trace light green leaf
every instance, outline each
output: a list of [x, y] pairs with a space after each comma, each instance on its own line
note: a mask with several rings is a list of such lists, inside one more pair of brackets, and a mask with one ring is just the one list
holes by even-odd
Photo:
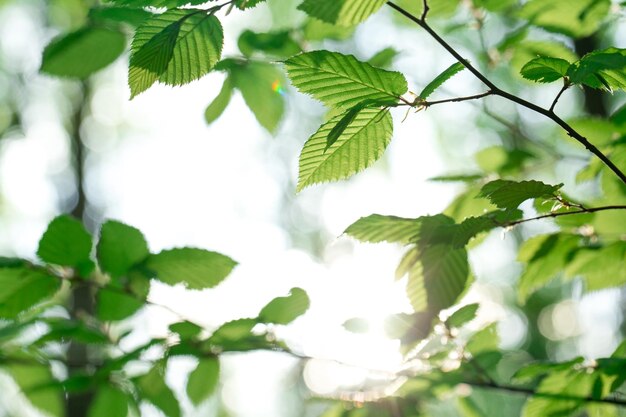
[[169, 326], [169, 330], [178, 334], [182, 340], [192, 339], [198, 336], [202, 332], [202, 328], [194, 323], [187, 321], [180, 322], [174, 323]]
[[216, 357], [209, 357], [205, 358], [200, 358], [197, 367], [190, 373], [186, 388], [187, 394], [194, 405], [198, 405], [210, 397], [215, 390], [219, 381], [220, 367], [219, 359]]
[[148, 401], [163, 412], [168, 417], [181, 417], [181, 412], [179, 403], [173, 392], [165, 382], [163, 364], [157, 363], [148, 373], [139, 377], [137, 386], [139, 389], [140, 397]]
[[264, 2], [267, 0], [235, 0], [234, 3], [239, 9], [243, 10], [255, 7], [259, 4]]
[[407, 286], [407, 294], [412, 305], [416, 312], [425, 311], [436, 313], [453, 305], [465, 290], [468, 282], [469, 266], [465, 249], [455, 249], [447, 245], [436, 245], [423, 248], [420, 252], [418, 261], [409, 269], [409, 276]]
[[311, 16], [328, 23], [336, 24], [342, 26], [351, 26], [359, 23], [365, 20], [379, 9], [385, 2], [385, 0], [305, 0], [298, 8]]
[[8, 268], [2, 267], [0, 270], [0, 299], [0, 318], [15, 318], [18, 314], [51, 297], [57, 292], [61, 285], [60, 279], [51, 276], [42, 270], [27, 268]]
[[370, 325], [369, 321], [363, 318], [352, 318], [347, 320], [343, 323], [343, 327], [348, 331], [354, 333], [367, 333], [370, 329]]
[[361, 218], [347, 228], [344, 233], [352, 237], [361, 241], [375, 243], [385, 241], [405, 244], [417, 241], [420, 235], [422, 224], [422, 217], [414, 219], [391, 216], [387, 216], [376, 214]]
[[309, 185], [346, 178], [368, 167], [380, 157], [391, 140], [393, 129], [392, 120], [388, 110], [366, 108], [360, 111], [332, 145], [326, 150], [328, 136], [331, 131], [343, 117], [343, 114], [335, 117], [325, 124], [305, 143], [300, 156], [300, 169], [297, 190], [299, 191]]
[[259, 320], [266, 323], [283, 324], [283, 325], [288, 324], [303, 314], [308, 310], [310, 303], [309, 298], [306, 292], [300, 288], [291, 288], [289, 296], [283, 297], [279, 297], [274, 299], [263, 308], [259, 314]]
[[565, 77], [567, 74], [570, 63], [564, 59], [547, 57], [540, 57], [527, 62], [522, 68], [520, 72], [523, 77], [530, 80], [543, 83], [549, 83]]
[[418, 96], [422, 99], [425, 99], [431, 95], [431, 94], [448, 80], [461, 71], [466, 68], [461, 62], [456, 62], [450, 66], [430, 82], [421, 92]]
[[408, 88], [406, 80], [402, 74], [373, 67], [369, 64], [358, 60], [354, 56], [321, 50], [299, 54], [285, 61], [287, 72], [292, 84], [302, 92], [310, 95], [330, 106], [350, 108], [366, 100], [393, 104], [398, 102], [400, 96], [406, 92]]
[[147, 243], [143, 235], [139, 230], [135, 228], [116, 221], [108, 221], [101, 227], [100, 239], [97, 246], [97, 256], [99, 264], [102, 270], [115, 278], [125, 275], [132, 267], [145, 259], [149, 254]]
[[516, 208], [523, 202], [532, 198], [553, 196], [564, 184], [555, 185], [551, 185], [538, 181], [531, 180], [518, 182], [505, 180], [496, 180], [488, 183], [483, 186], [478, 196], [488, 198], [492, 203], [501, 208]]
[[47, 229], [40, 240], [37, 255], [45, 262], [62, 266], [75, 267], [81, 269], [90, 269], [91, 264], [90, 255], [92, 244], [91, 236], [84, 227], [81, 222], [67, 215], [62, 215], [52, 220]]
[[155, 274], [155, 278], [161, 281], [171, 285], [182, 283], [188, 288], [193, 289], [201, 289], [214, 287], [229, 275], [232, 270], [237, 264], [235, 261], [228, 257], [219, 253], [195, 248], [178, 248], [163, 251], [149, 257], [146, 262], [146, 267]]
[[499, 337], [497, 331], [497, 327], [495, 323], [493, 323], [474, 334], [468, 341], [464, 349], [475, 357], [481, 353], [497, 350], [499, 343]]
[[457, 248], [467, 245], [470, 240], [480, 234], [505, 225], [510, 222], [521, 219], [523, 215], [522, 211], [518, 209], [507, 209], [489, 212], [477, 217], [468, 217], [459, 224], [445, 224], [438, 228], [430, 241], [432, 243], [445, 243]]
[[64, 77], [85, 78], [115, 61], [124, 51], [126, 47], [126, 37], [121, 31], [100, 27], [85, 27], [69, 34], [62, 35], [52, 40], [43, 53], [41, 71], [48, 74]]
[[137, 28], [131, 47], [131, 56], [129, 70], [129, 83], [132, 98], [145, 90], [158, 80], [169, 85], [180, 85], [188, 83], [201, 77], [210, 71], [220, 59], [223, 42], [223, 32], [220, 22], [213, 14], [193, 9], [174, 9], [153, 17]]
[[578, 236], [563, 234], [554, 234], [550, 235], [541, 235], [527, 240], [520, 248], [517, 260], [528, 263], [520, 278], [518, 286], [518, 297], [520, 302], [524, 302], [530, 294], [548, 283], [565, 269], [572, 252], [577, 247], [579, 240]]
[[220, 91], [216, 97], [208, 106], [205, 111], [205, 119], [208, 124], [212, 123], [220, 117], [228, 105], [230, 101], [232, 95], [233, 87], [231, 78], [227, 77], [224, 82]]
[[14, 364], [3, 367], [15, 381], [20, 388], [22, 392], [34, 407], [53, 417], [61, 417], [65, 415], [63, 399], [65, 394], [60, 387], [52, 385], [55, 381], [50, 370], [47, 366], [31, 364]]
[[128, 394], [122, 391], [118, 388], [110, 385], [103, 385], [98, 389], [88, 412], [87, 417], [126, 417], [129, 413], [129, 404], [131, 400]]
[[591, 35], [597, 30], [609, 11], [611, 3], [610, 0], [551, 0], [547, 2], [544, 0], [529, 0], [520, 10], [519, 15], [521, 18], [528, 19], [532, 24], [554, 32], [560, 33], [577, 38]]
[[309, 41], [321, 41], [327, 39], [342, 40], [346, 39], [352, 35], [354, 31], [354, 27], [345, 27], [327, 23], [315, 18], [308, 18], [302, 28], [304, 38]]
[[570, 277], [581, 276], [585, 282], [587, 291], [594, 291], [606, 288], [615, 287], [619, 287], [626, 284], [626, 242], [619, 241], [603, 247], [584, 248], [577, 251], [572, 259], [566, 266], [566, 276]]
[[274, 65], [262, 62], [249, 61], [235, 66], [231, 67], [230, 72], [234, 86], [241, 91], [244, 100], [255, 116], [259, 123], [271, 133], [275, 132], [278, 126], [284, 112], [284, 101], [283, 96], [285, 93], [286, 81], [282, 73]]
[[142, 9], [123, 7], [94, 7], [89, 10], [89, 17], [93, 22], [104, 25], [111, 24], [115, 24], [124, 23], [136, 27], [142, 24], [147, 19], [154, 15], [150, 12]]
[[456, 328], [460, 327], [475, 318], [477, 311], [479, 307], [479, 304], [475, 303], [473, 304], [469, 304], [462, 307], [453, 313], [445, 322], [446, 326], [450, 328], [456, 327]]

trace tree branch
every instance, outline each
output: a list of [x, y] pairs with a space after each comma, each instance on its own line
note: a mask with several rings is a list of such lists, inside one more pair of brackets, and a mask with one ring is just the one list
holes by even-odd
[[544, 116], [550, 119], [564, 129], [569, 136], [580, 143], [588, 150], [596, 156], [608, 167], [626, 184], [626, 174], [619, 169], [610, 159], [587, 139], [579, 133], [567, 123], [551, 111], [501, 89], [492, 82], [460, 54], [426, 23], [425, 19], [417, 17], [391, 1], [387, 1], [387, 5], [418, 25], [422, 28], [455, 58], [459, 62], [463, 64], [473, 75], [490, 88], [494, 95], [497, 95], [531, 110]]
[[478, 94], [469, 96], [464, 96], [447, 99], [431, 101], [425, 101], [418, 103], [427, 108], [433, 105], [454, 102], [459, 102], [480, 99], [490, 95], [494, 94], [492, 90], [490, 90], [483, 93]]
[[561, 89], [558, 93], [551, 105], [549, 109], [549, 112], [554, 113], [554, 109], [557, 103], [561, 96], [571, 85], [567, 79], [564, 79], [563, 87]]
[[626, 210], [626, 205], [613, 205], [609, 206], [605, 206], [592, 208], [582, 208], [576, 211], [564, 212], [551, 213], [531, 218], [527, 218], [499, 225], [502, 227], [509, 227], [528, 222], [548, 218], [553, 218], [571, 215], [586, 213], [592, 213], [601, 211], [612, 210]]

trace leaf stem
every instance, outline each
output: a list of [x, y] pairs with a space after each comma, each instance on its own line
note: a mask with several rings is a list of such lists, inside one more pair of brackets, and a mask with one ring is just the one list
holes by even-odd
[[391, 1], [387, 1], [387, 5], [418, 25], [423, 29], [445, 49], [459, 62], [465, 66], [471, 73], [488, 87], [489, 87], [493, 94], [497, 95], [531, 110], [544, 116], [550, 119], [564, 129], [569, 136], [580, 143], [588, 150], [596, 156], [608, 167], [626, 184], [626, 174], [617, 167], [607, 156], [572, 127], [552, 111], [541, 107], [520, 97], [503, 90], [498, 87], [468, 61], [464, 58], [449, 44], [427, 24], [425, 18], [418, 18], [406, 10]]
[[422, 103], [418, 103], [427, 108], [433, 105], [454, 102], [459, 102], [480, 99], [490, 95], [492, 95], [495, 93], [491, 90], [479, 94], [468, 96], [464, 96], [447, 99], [438, 100], [432, 101], [423, 101]]
[[549, 109], [549, 112], [554, 113], [554, 109], [557, 103], [561, 96], [571, 85], [568, 80], [569, 79], [565, 78], [564, 81], [562, 88], [561, 88], [551, 105]]

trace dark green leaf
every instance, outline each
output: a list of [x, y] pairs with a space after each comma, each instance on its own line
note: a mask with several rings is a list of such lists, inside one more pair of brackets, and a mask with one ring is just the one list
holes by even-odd
[[111, 289], [104, 288], [98, 291], [97, 300], [97, 315], [100, 320], [107, 321], [117, 321], [125, 319], [133, 315], [140, 309], [146, 305], [144, 300], [122, 290], [117, 288]]
[[431, 95], [431, 94], [448, 80], [461, 71], [466, 67], [458, 61], [450, 66], [436, 77], [428, 84], [424, 88], [418, 96], [424, 100]]
[[199, 289], [210, 288], [216, 286], [227, 276], [237, 264], [234, 260], [224, 255], [214, 252], [201, 249], [191, 248], [180, 248], [176, 249], [164, 250], [157, 254], [149, 256], [146, 262], [147, 268], [155, 274], [155, 278], [170, 285], [174, 285], [180, 283], [191, 289]]
[[607, 49], [594, 51], [586, 55], [577, 62], [571, 65], [567, 74], [570, 78], [571, 82], [575, 84], [584, 84], [592, 88], [605, 89], [611, 91], [615, 89], [626, 89], [626, 49], [611, 48]]
[[[346, 229], [344, 233], [352, 237], [362, 241], [374, 243], [385, 241], [405, 244], [415, 242], [419, 239], [422, 228], [423, 220], [427, 217], [421, 217], [414, 219], [374, 214], [367, 217], [361, 218]], [[440, 224], [447, 224], [451, 222], [444, 217], [446, 216], [441, 216]]]
[[391, 47], [388, 47], [381, 50], [372, 56], [367, 62], [371, 65], [378, 68], [386, 68], [390, 66], [393, 62], [395, 58], [399, 55], [398, 51]]
[[116, 24], [121, 23], [128, 24], [135, 27], [141, 25], [144, 21], [152, 16], [153, 14], [143, 9], [121, 7], [96, 7], [89, 10], [89, 17], [95, 22], [105, 24]]
[[518, 182], [505, 180], [496, 180], [488, 183], [483, 186], [478, 196], [488, 198], [492, 203], [501, 208], [516, 208], [523, 202], [532, 198], [552, 196], [561, 188], [563, 184], [555, 185], [551, 185], [538, 181], [531, 180]]
[[48, 74], [64, 77], [85, 78], [115, 61], [124, 51], [126, 47], [126, 37], [121, 31], [100, 27], [86, 27], [74, 32], [53, 39], [43, 52], [41, 71]]
[[99, 264], [102, 270], [115, 278], [125, 275], [132, 267], [145, 259], [149, 254], [149, 250], [143, 234], [139, 230], [135, 228], [116, 221], [108, 221], [101, 227], [100, 239], [97, 246], [97, 256]]
[[170, 331], [174, 332], [179, 334], [180, 338], [184, 340], [186, 339], [190, 339], [194, 338], [200, 334], [202, 330], [202, 327], [188, 321], [183, 321], [181, 322], [174, 323], [169, 326]]
[[90, 258], [92, 243], [91, 237], [84, 227], [81, 222], [67, 215], [62, 215], [52, 220], [42, 237], [39, 243], [37, 254], [44, 262], [64, 266], [73, 267], [86, 271], [90, 270], [93, 264]]
[[287, 324], [291, 322], [306, 312], [309, 307], [309, 298], [305, 291], [297, 287], [291, 289], [289, 295], [285, 297], [279, 297], [274, 299], [263, 308], [259, 314], [259, 320], [266, 323]]
[[287, 31], [260, 33], [254, 32], [250, 30], [245, 30], [240, 35], [238, 41], [238, 46], [241, 52], [246, 56], [250, 57], [256, 52], [261, 52], [265, 54], [277, 57], [286, 58], [301, 52], [302, 50], [299, 44], [291, 37], [291, 33]]
[[215, 390], [219, 381], [220, 367], [219, 361], [217, 357], [209, 357], [205, 358], [200, 358], [197, 367], [190, 373], [186, 388], [187, 394], [194, 405], [198, 405], [210, 397]]

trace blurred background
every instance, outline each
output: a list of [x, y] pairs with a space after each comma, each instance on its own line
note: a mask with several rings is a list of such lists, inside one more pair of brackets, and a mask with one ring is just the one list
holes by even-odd
[[[139, 228], [146, 235], [152, 251], [179, 246], [195, 246], [225, 253], [240, 263], [230, 278], [214, 289], [195, 292], [154, 283], [149, 299], [168, 308], [150, 307], [119, 326], [137, 331], [123, 341], [129, 348], [152, 335], [166, 334], [168, 324], [183, 316], [212, 329], [229, 320], [255, 315], [268, 301], [299, 285], [311, 295], [311, 310], [291, 326], [275, 330], [297, 353], [318, 359], [303, 363], [280, 353], [233, 354], [225, 358], [220, 394], [200, 409], [182, 403], [188, 416], [318, 416], [320, 408], [307, 400], [312, 396], [330, 396], [397, 369], [402, 361], [398, 341], [386, 338], [382, 322], [390, 314], [411, 311], [402, 282], [394, 282], [394, 271], [403, 251], [389, 244], [364, 245], [342, 236], [344, 229], [360, 217], [375, 213], [412, 217], [443, 212], [465, 185], [427, 180], [437, 175], [486, 171], [499, 159], [502, 146], [525, 137], [535, 144], [543, 165], [533, 167], [533, 178], [554, 183], [565, 182], [565, 193], [583, 198], [597, 194], [597, 184], [576, 184], [573, 177], [586, 164], [586, 153], [544, 121], [499, 99], [436, 106], [416, 114], [394, 113], [394, 138], [383, 159], [348, 181], [315, 186], [296, 194], [298, 151], [324, 118], [325, 108], [289, 87], [284, 95], [285, 114], [274, 136], [261, 127], [238, 93], [220, 119], [208, 126], [203, 111], [220, 89], [225, 76], [216, 72], [180, 89], [157, 85], [131, 101], [127, 81], [127, 56], [84, 82], [56, 79], [38, 73], [43, 48], [56, 35], [82, 26], [91, 1], [75, 0], [0, 0], [0, 254], [34, 259], [38, 241], [48, 222], [59, 213], [70, 212], [82, 218], [93, 232], [106, 219], [116, 219]], [[576, 282], [549, 287], [535, 294], [524, 307], [517, 304], [513, 285], [520, 271], [515, 254], [520, 239], [555, 229], [547, 220], [506, 232], [495, 231], [471, 252], [472, 268], [476, 281], [463, 302], [481, 302], [476, 328], [497, 320], [501, 347], [522, 358], [565, 360], [580, 355], [590, 359], [610, 354], [623, 338], [625, 295], [617, 289], [585, 294]], [[310, 41], [306, 47], [336, 50], [367, 59], [388, 46], [399, 51], [391, 67], [404, 73], [415, 92], [454, 61], [423, 33], [384, 8], [345, 39]], [[495, 44], [508, 29], [506, 18], [483, 19], [465, 4], [454, 13], [443, 11], [434, 23], [450, 41], [501, 84], [537, 103], [549, 104], [560, 86], [536, 86], [512, 74], [524, 62], [516, 50], [511, 58], [493, 55]], [[226, 35], [224, 56], [238, 56], [237, 38], [244, 29], [263, 31], [301, 24], [306, 17], [295, 10], [297, 0], [272, 0], [246, 13], [234, 12], [223, 20]], [[558, 107], [558, 113], [571, 118], [587, 113], [607, 114], [625, 102], [623, 93], [603, 98], [602, 107], [591, 107], [583, 91], [569, 91]], [[438, 99], [482, 92], [484, 87], [465, 72], [449, 81]], [[626, 47], [626, 24], [619, 12], [610, 28], [594, 45]], [[33, 415], [10, 397], [10, 381], [3, 377], [0, 392], [0, 416]], [[193, 361], [176, 358], [177, 364], [167, 379], [180, 392]], [[343, 323], [354, 316], [367, 319], [370, 329], [361, 335], [345, 331]], [[157, 409], [145, 409], [145, 415], [158, 415]], [[565, 37], [561, 40], [575, 50], [576, 45]], [[532, 215], [532, 206], [523, 206]]]

